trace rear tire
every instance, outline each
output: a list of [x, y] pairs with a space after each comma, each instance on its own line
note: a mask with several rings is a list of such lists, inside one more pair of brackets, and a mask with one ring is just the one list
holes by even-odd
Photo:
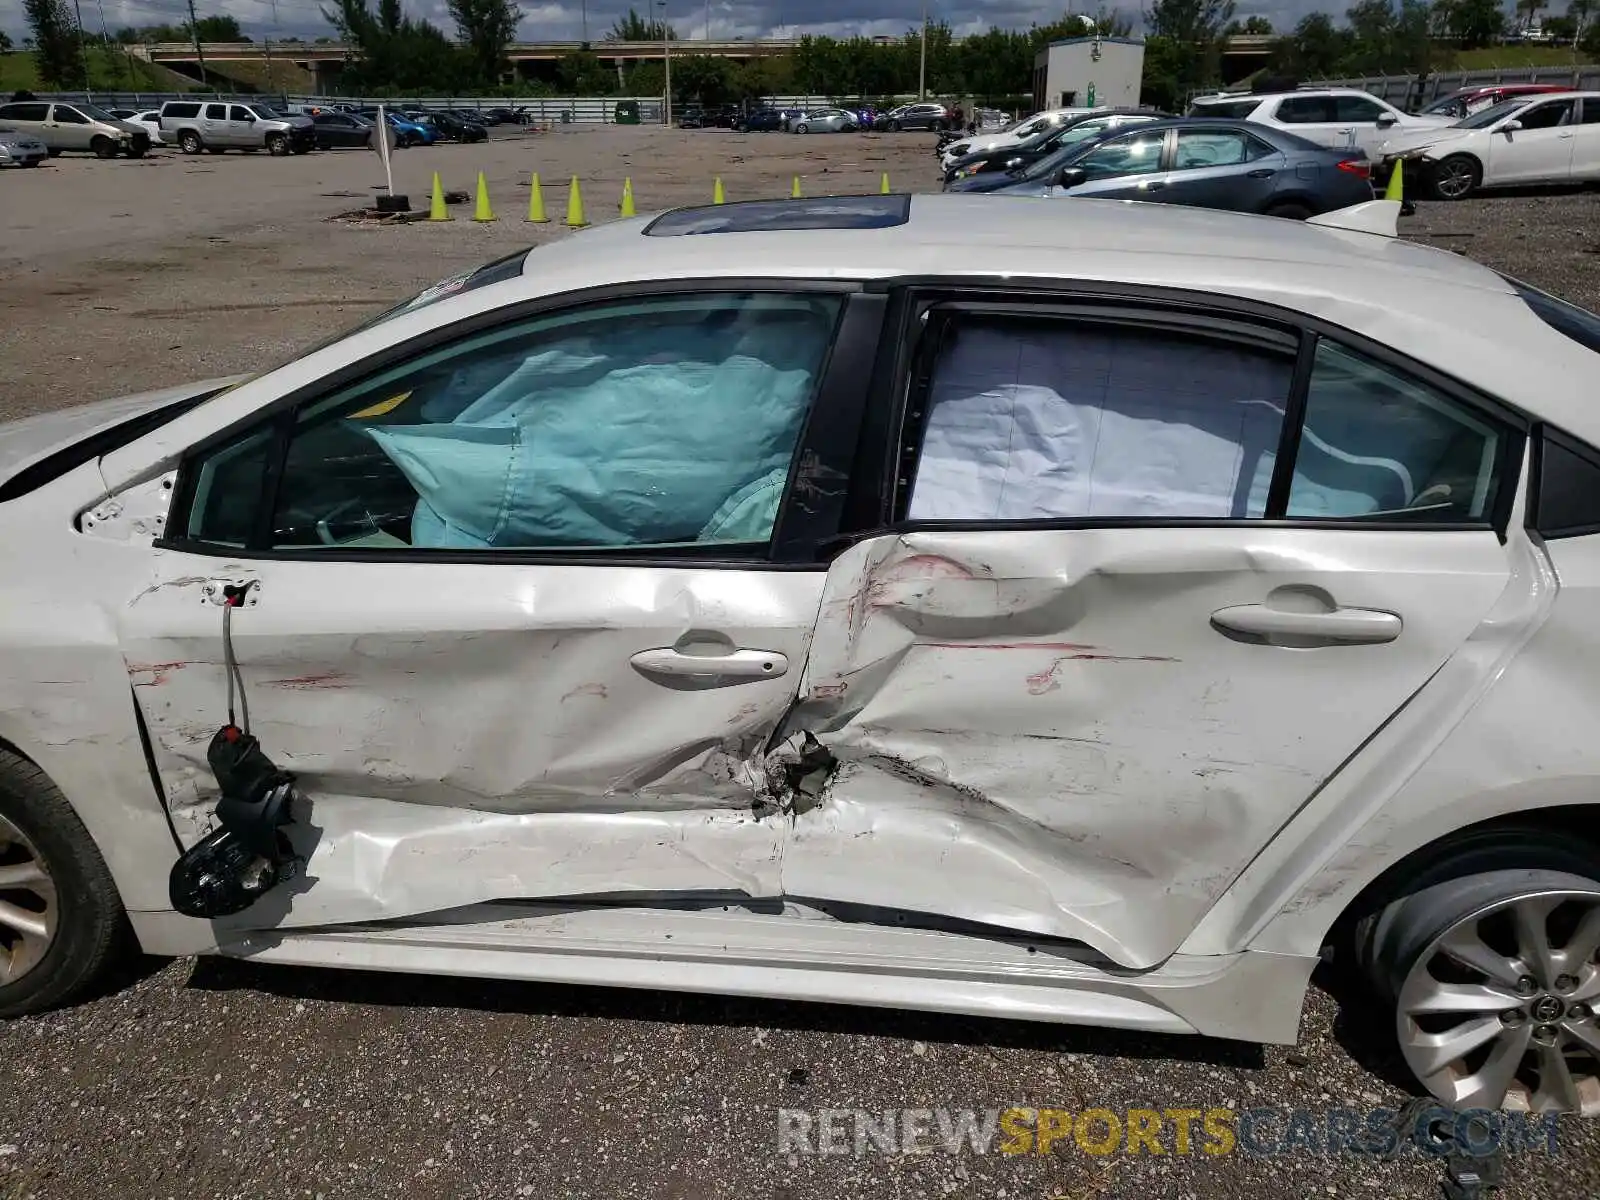
[[91, 141], [90, 148], [97, 158], [107, 160], [115, 158], [117, 154], [117, 144], [104, 135], [96, 135]]
[[0, 749], [0, 871], [9, 870], [13, 886], [0, 888], [12, 918], [43, 922], [48, 932], [43, 939], [0, 921], [0, 978], [15, 973], [12, 982], [0, 983], [0, 1018], [37, 1012], [64, 1003], [95, 980], [120, 949], [126, 930], [123, 906], [105, 862], [71, 806], [45, 774], [28, 760]]
[[131, 159], [139, 159], [146, 155], [148, 148], [135, 145], [130, 145], [125, 151], [126, 156]]
[[1482, 166], [1476, 159], [1466, 154], [1449, 155], [1435, 166], [1430, 177], [1430, 192], [1437, 200], [1451, 201], [1465, 199], [1478, 189], [1482, 181]]
[[181, 152], [187, 155], [195, 155], [200, 153], [204, 147], [198, 134], [192, 131], [185, 131], [179, 137], [178, 143]]
[[[1356, 963], [1394, 1015], [1397, 1040], [1414, 1077], [1443, 1103], [1468, 1107], [1560, 1107], [1600, 1113], [1600, 1059], [1592, 1010], [1574, 1012], [1573, 1003], [1600, 972], [1594, 945], [1586, 945], [1568, 961], [1565, 951], [1584, 929], [1593, 941], [1600, 928], [1600, 850], [1580, 840], [1537, 828], [1491, 827], [1470, 834], [1443, 848], [1355, 924], [1353, 938]], [[1470, 1034], [1473, 1022], [1483, 1027], [1485, 1036], [1464, 1039], [1462, 1052], [1445, 1054], [1445, 1035]], [[1463, 998], [1469, 990], [1487, 996], [1482, 1004], [1441, 1005], [1438, 1000], [1453, 988]], [[1564, 1073], [1576, 1082], [1567, 1088]]]

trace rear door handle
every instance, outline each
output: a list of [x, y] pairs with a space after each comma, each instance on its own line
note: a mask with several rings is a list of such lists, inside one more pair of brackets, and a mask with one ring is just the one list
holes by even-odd
[[1141, 190], [1151, 191], [1164, 189], [1167, 185], [1165, 181], [1159, 181], [1145, 183], [1140, 185]]
[[1377, 644], [1396, 640], [1404, 624], [1398, 615], [1378, 610], [1355, 608], [1339, 608], [1329, 612], [1293, 612], [1257, 604], [1225, 607], [1212, 613], [1212, 623], [1222, 629], [1265, 637], [1280, 636], [1303, 638], [1328, 644]]
[[630, 663], [644, 674], [707, 681], [781, 677], [788, 671], [787, 655], [773, 651], [754, 649], [738, 649], [719, 654], [686, 654], [670, 647], [640, 651], [631, 657]]

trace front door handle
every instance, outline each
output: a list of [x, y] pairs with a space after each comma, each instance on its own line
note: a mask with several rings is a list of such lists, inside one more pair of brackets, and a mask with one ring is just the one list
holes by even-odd
[[1247, 173], [1249, 178], [1259, 179], [1270, 178], [1276, 173], [1274, 169], [1265, 168], [1250, 171]]
[[1158, 180], [1140, 184], [1141, 190], [1151, 191], [1164, 189], [1167, 185], [1165, 181]]
[[1354, 608], [1340, 608], [1324, 612], [1294, 612], [1255, 603], [1224, 608], [1212, 613], [1211, 622], [1221, 629], [1268, 638], [1276, 636], [1310, 640], [1326, 644], [1377, 644], [1396, 640], [1404, 623], [1397, 614], [1377, 610]]
[[644, 650], [632, 656], [629, 662], [644, 674], [706, 681], [780, 677], [788, 671], [787, 655], [773, 651], [754, 649], [735, 649], [724, 653], [708, 654], [689, 654], [668, 647]]

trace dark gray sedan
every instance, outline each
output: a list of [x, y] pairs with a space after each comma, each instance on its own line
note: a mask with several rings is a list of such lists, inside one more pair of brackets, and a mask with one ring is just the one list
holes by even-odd
[[1370, 163], [1361, 150], [1330, 149], [1272, 127], [1239, 120], [1181, 118], [1150, 123], [1060, 152], [1001, 182], [982, 175], [952, 183], [948, 190], [1031, 195], [1134, 199], [1265, 214], [1300, 219], [1374, 199]]

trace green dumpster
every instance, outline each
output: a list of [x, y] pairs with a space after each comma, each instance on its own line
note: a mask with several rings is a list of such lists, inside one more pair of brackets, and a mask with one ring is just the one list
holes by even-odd
[[639, 106], [636, 100], [629, 99], [618, 102], [614, 110], [614, 122], [619, 125], [640, 125], [640, 115]]

